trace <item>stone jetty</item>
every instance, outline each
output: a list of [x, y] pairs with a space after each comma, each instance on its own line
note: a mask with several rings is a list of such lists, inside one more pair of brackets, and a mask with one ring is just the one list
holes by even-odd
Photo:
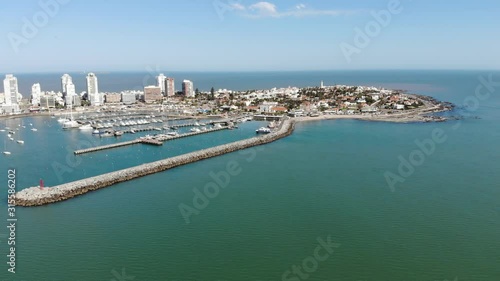
[[214, 132], [229, 129], [229, 127], [225, 127], [215, 128], [197, 132], [192, 132], [178, 135], [174, 136], [167, 136], [153, 139], [153, 138], [149, 139], [145, 138], [140, 138], [130, 141], [126, 141], [113, 144], [106, 145], [100, 146], [84, 149], [74, 151], [74, 155], [80, 155], [88, 153], [96, 152], [120, 147], [142, 143], [143, 144], [151, 144], [161, 146], [163, 142], [181, 138], [191, 137], [192, 136]]
[[16, 193], [16, 205], [28, 207], [31, 206], [39, 206], [66, 200], [86, 193], [116, 184], [163, 171], [198, 161], [214, 157], [255, 146], [269, 143], [290, 135], [294, 129], [294, 121], [289, 119], [282, 122], [281, 126], [270, 134], [253, 137], [252, 138], [189, 153], [166, 159], [129, 168], [97, 176], [52, 187], [41, 189], [37, 187], [26, 188]]

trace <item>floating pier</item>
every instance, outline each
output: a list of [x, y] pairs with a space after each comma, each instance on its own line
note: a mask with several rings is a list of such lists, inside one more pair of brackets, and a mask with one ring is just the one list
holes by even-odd
[[161, 146], [166, 141], [198, 135], [227, 129], [230, 127], [220, 127], [222, 128], [217, 128], [205, 130], [206, 131], [193, 132], [182, 134], [175, 136], [168, 136], [157, 138], [140, 138], [135, 140], [106, 145], [90, 148], [73, 151], [75, 155], [78, 155], [106, 150], [120, 147], [132, 145], [140, 143]]
[[208, 129], [204, 131], [194, 132], [187, 133], [178, 135], [177, 136], [173, 136], [163, 139], [165, 141], [175, 140], [176, 139], [188, 137], [197, 135], [209, 133], [218, 131], [230, 129], [226, 126], [223, 127], [219, 128]]
[[77, 155], [94, 152], [120, 147], [136, 144], [141, 143], [141, 141], [140, 139], [136, 139], [136, 140], [129, 141], [112, 144], [96, 147], [79, 150], [74, 151], [74, 154]]
[[20, 206], [40, 206], [66, 200], [83, 194], [119, 183], [160, 172], [180, 166], [248, 148], [269, 143], [290, 135], [294, 129], [294, 120], [285, 120], [277, 130], [269, 134], [256, 137], [210, 148], [197, 151], [158, 161], [137, 166], [97, 176], [60, 185], [48, 188], [41, 189], [37, 187], [26, 188], [16, 193], [15, 200], [15, 205]]

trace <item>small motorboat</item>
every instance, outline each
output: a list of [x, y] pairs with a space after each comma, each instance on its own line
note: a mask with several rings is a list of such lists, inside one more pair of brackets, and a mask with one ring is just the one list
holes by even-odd
[[271, 129], [270, 128], [262, 127], [256, 130], [257, 135], [258, 134], [267, 134], [271, 133]]

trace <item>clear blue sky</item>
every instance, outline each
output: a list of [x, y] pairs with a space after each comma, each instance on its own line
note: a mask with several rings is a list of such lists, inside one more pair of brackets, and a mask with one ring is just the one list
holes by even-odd
[[[81, 71], [131, 70], [144, 71], [157, 68], [166, 71], [285, 70], [370, 69], [500, 69], [500, 4], [499, 0], [469, 1], [401, 0], [402, 12], [392, 15], [392, 21], [372, 38], [370, 42], [347, 60], [340, 47], [343, 42], [354, 47], [355, 27], [364, 28], [373, 18], [370, 12], [385, 9], [391, 0], [360, 0], [356, 1], [338, 0], [271, 0], [267, 1], [241, 0], [147, 0], [135, 1], [103, 0], [21, 0], [2, 2], [0, 13], [0, 72]], [[33, 23], [33, 17], [43, 11], [39, 2], [68, 2], [59, 6], [59, 11], [48, 17], [48, 22], [32, 36], [17, 44], [18, 52], [13, 51], [12, 35], [23, 37], [24, 18]]]

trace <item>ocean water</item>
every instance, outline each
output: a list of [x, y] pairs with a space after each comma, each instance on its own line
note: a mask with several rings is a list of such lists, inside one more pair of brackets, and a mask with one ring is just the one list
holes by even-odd
[[[322, 79], [327, 84], [377, 85], [405, 89], [455, 103], [459, 107], [449, 115], [463, 116], [461, 120], [442, 123], [404, 124], [347, 120], [321, 121], [298, 124], [292, 136], [267, 145], [206, 160], [107, 188], [64, 202], [36, 208], [17, 208], [16, 249], [16, 275], [8, 273], [5, 254], [0, 280], [328, 280], [355, 281], [500, 280], [500, 213], [500, 148], [500, 110], [499, 86], [484, 87], [475, 95], [483, 76], [500, 82], [500, 72], [436, 71], [386, 71], [284, 73], [192, 74], [200, 88], [213, 86], [238, 89], [278, 86], [296, 86], [317, 85]], [[8, 141], [4, 143], [12, 153], [10, 157], [0, 156], [0, 170], [6, 183], [8, 167], [17, 168], [18, 189], [37, 184], [40, 177], [52, 185], [253, 136], [254, 130], [265, 123], [245, 122], [239, 130], [221, 132], [166, 143], [163, 147], [133, 146], [75, 157], [68, 152], [84, 142], [111, 142], [115, 139], [94, 139], [79, 132], [63, 132], [52, 118], [27, 118], [22, 120], [0, 120], [0, 126], [34, 125], [39, 131], [20, 130], [16, 135], [25, 140], [24, 146]], [[202, 200], [196, 194], [215, 181], [214, 177], [223, 181], [216, 196]], [[318, 245], [329, 239], [336, 243], [331, 252], [321, 249], [322, 260], [313, 257]], [[437, 130], [442, 135], [424, 153], [417, 143], [429, 143]], [[403, 178], [391, 188], [384, 176], [389, 172]], [[5, 199], [0, 201], [0, 223], [6, 224], [7, 208]], [[411, 163], [411, 172], [400, 174], [401, 157]], [[186, 220], [178, 206], [198, 207]], [[71, 169], [60, 176], [53, 168], [59, 164]], [[238, 173], [225, 179], [229, 166], [237, 165]], [[7, 254], [6, 236], [0, 236], [0, 250]], [[32, 75], [17, 75], [25, 81]], [[7, 229], [2, 226], [0, 234], [7, 234]], [[3, 188], [2, 199], [8, 196]], [[37, 79], [48, 79], [45, 74]]]

